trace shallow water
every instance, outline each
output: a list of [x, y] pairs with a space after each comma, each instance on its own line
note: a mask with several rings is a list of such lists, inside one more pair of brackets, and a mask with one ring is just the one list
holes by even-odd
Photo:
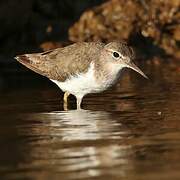
[[75, 99], [71, 96], [70, 101], [69, 111], [63, 111], [62, 100], [62, 94], [54, 84], [41, 77], [35, 75], [31, 76], [16, 76], [8, 74], [3, 82], [1, 80], [0, 103], [0, 179], [30, 179], [47, 180], [51, 179], [55, 180], [64, 179], [125, 179], [130, 180], [153, 179], [180, 179], [180, 113], [179, 109], [180, 105], [180, 74], [170, 69], [167, 64], [160, 67], [145, 67], [143, 72], [146, 72], [150, 79], [148, 80], [142, 78], [134, 72], [125, 72], [123, 77], [116, 87], [101, 94], [88, 95], [83, 100], [83, 110], [79, 111], [75, 110]]

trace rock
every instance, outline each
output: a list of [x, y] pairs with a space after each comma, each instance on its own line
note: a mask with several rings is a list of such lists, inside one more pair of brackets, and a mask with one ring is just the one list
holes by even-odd
[[[75, 23], [69, 30], [69, 39], [74, 42], [83, 41], [95, 41], [99, 40], [101, 41], [108, 42], [114, 40], [119, 40], [124, 39], [128, 41], [133, 45], [137, 47], [140, 47], [141, 53], [148, 51], [146, 50], [152, 51], [155, 49], [159, 49], [159, 51], [155, 51], [156, 55], [163, 54], [170, 55], [176, 58], [180, 58], [180, 53], [178, 44], [180, 39], [180, 13], [179, 9], [180, 5], [180, 0], [173, 0], [171, 1], [167, 0], [161, 1], [163, 0], [136, 0], [138, 1], [130, 0], [111, 0], [101, 5], [91, 9], [82, 14], [78, 22]], [[144, 43], [145, 40], [148, 43]]]
[[61, 47], [63, 47], [63, 45], [61, 43], [57, 42], [48, 41], [43, 43], [40, 45], [40, 47], [43, 51], [47, 51], [53, 49]]

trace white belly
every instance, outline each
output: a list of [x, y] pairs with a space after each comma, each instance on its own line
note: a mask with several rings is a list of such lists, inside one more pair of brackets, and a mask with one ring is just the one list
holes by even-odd
[[82, 97], [87, 94], [90, 93], [102, 91], [101, 85], [97, 83], [97, 82], [94, 75], [94, 66], [95, 65], [91, 64], [88, 71], [85, 73], [78, 74], [75, 76], [73, 76], [68, 79], [64, 82], [60, 82], [56, 80], [51, 80], [55, 83], [64, 91], [66, 91], [76, 96]]
[[73, 76], [68, 79], [64, 82], [62, 82], [55, 80], [50, 79], [52, 81], [59, 86], [59, 88], [72, 94], [76, 96], [77, 97], [82, 97], [87, 94], [91, 93], [95, 93], [103, 91], [108, 88], [111, 84], [112, 83], [112, 79], [114, 79], [117, 77], [114, 77], [109, 80], [108, 79], [104, 81], [100, 82], [97, 81], [94, 74], [95, 73], [94, 68], [94, 64], [91, 64], [87, 72], [86, 73], [82, 73], [75, 76]]

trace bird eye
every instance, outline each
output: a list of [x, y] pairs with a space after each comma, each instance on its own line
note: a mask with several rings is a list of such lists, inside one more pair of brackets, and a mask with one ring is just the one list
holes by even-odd
[[118, 58], [120, 57], [119, 53], [115, 52], [113, 52], [113, 57]]

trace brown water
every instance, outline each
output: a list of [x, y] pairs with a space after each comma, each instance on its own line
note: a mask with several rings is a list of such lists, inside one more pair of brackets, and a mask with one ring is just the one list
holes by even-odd
[[[94, 95], [89, 95], [83, 99], [83, 106], [84, 110], [73, 110], [75, 106], [75, 102], [73, 98], [70, 99], [70, 110], [65, 112], [62, 108], [62, 94], [55, 85], [35, 76], [31, 78], [27, 77], [16, 77], [12, 80], [12, 76], [9, 74], [5, 83], [7, 88], [1, 89], [0, 99], [0, 179], [44, 180], [75, 179], [95, 179], [108, 180], [112, 179], [143, 180], [180, 179], [180, 74], [172, 70], [167, 66], [143, 68], [150, 78], [148, 81], [142, 78], [134, 72], [126, 73], [120, 82], [116, 87], [102, 94]], [[18, 83], [18, 85], [14, 85], [11, 81]]]

